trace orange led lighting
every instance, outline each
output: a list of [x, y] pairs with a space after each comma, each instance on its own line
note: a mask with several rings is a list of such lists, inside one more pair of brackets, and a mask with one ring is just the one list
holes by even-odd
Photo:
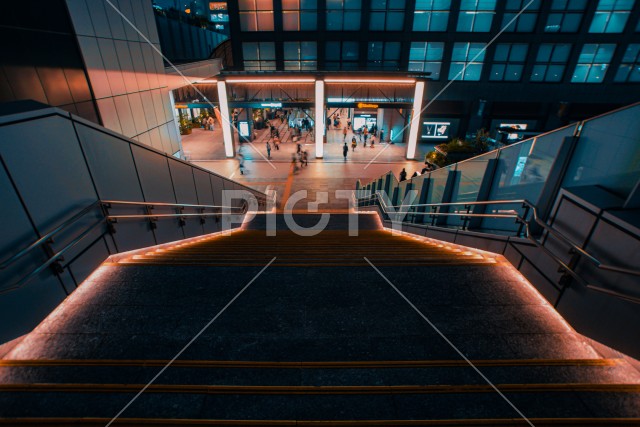
[[397, 84], [414, 84], [416, 80], [412, 79], [347, 79], [331, 78], [323, 80], [327, 83], [374, 83]]
[[263, 79], [227, 79], [226, 82], [231, 83], [314, 83], [316, 80], [312, 78], [303, 78], [281, 79], [270, 79], [267, 78]]

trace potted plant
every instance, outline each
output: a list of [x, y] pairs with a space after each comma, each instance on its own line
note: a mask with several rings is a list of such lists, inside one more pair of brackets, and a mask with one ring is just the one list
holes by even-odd
[[192, 123], [188, 120], [186, 118], [182, 118], [180, 121], [180, 125], [179, 127], [181, 136], [182, 135], [188, 135], [192, 133]]

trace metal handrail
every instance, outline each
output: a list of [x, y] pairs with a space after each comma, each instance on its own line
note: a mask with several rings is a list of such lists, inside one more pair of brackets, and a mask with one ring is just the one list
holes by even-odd
[[[108, 210], [112, 205], [143, 206], [150, 208], [157, 206], [178, 208], [215, 209], [244, 210], [246, 206], [229, 206], [185, 204], [142, 202], [136, 202], [109, 200], [98, 200], [88, 206], [41, 237], [36, 241], [0, 264], [0, 270], [5, 269], [27, 254], [47, 243], [51, 243], [53, 236], [72, 226], [82, 219], [90, 212], [99, 206]], [[55, 254], [51, 254], [45, 262], [15, 282], [11, 286], [0, 289], [0, 295], [20, 288], [45, 269], [61, 259], [63, 255], [78, 244], [81, 240], [98, 226], [121, 219], [135, 219], [181, 217], [206, 217], [211, 216], [234, 215], [234, 213], [227, 212], [203, 213], [150, 214], [132, 215], [110, 215], [103, 209], [102, 217]], [[107, 234], [105, 230], [101, 235]]]
[[[570, 246], [570, 251], [574, 251], [585, 257], [599, 269], [640, 276], [640, 270], [637, 270], [605, 264], [576, 244], [570, 239], [550, 226], [539, 218], [536, 206], [526, 200], [500, 200], [496, 201], [458, 202], [451, 203], [402, 205], [391, 205], [391, 207], [409, 208], [416, 207], [435, 207], [457, 205], [471, 206], [476, 205], [507, 204], [521, 203], [531, 209], [533, 221], [547, 232]], [[517, 222], [522, 223], [525, 227], [527, 239], [533, 243], [560, 265], [563, 270], [587, 287], [595, 291], [608, 294], [629, 301], [640, 304], [640, 298], [587, 283], [583, 278], [561, 259], [547, 248], [537, 239], [532, 235], [530, 227], [531, 223], [528, 219], [519, 215], [507, 215], [503, 218], [515, 218]], [[414, 212], [410, 215], [421, 214], [439, 216], [487, 217], [496, 217], [495, 214], [483, 214], [432, 212]], [[376, 197], [379, 202], [385, 214], [389, 215], [388, 207], [380, 192], [377, 192], [367, 198], [363, 198], [359, 200], [367, 200]]]
[[124, 201], [108, 200], [99, 201], [104, 205], [108, 205], [115, 204], [120, 205], [143, 206], [153, 206], [174, 207], [197, 208], [202, 208], [206, 209], [210, 208], [231, 209], [241, 209], [240, 207], [211, 205], [205, 205], [183, 204], [172, 203], [158, 202], [159, 203], [151, 202], [134, 202]]
[[37, 240], [26, 248], [20, 251], [0, 264], [0, 270], [4, 269], [34, 249], [49, 241], [56, 234], [68, 227], [74, 224], [82, 218], [95, 207], [100, 204], [100, 201], [96, 201], [82, 210], [72, 217], [65, 221], [55, 228]]

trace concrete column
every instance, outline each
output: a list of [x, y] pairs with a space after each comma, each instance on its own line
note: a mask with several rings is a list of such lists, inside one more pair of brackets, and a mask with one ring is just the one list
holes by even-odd
[[323, 158], [323, 150], [325, 122], [324, 113], [325, 115], [325, 89], [323, 80], [315, 80], [315, 134], [316, 154], [316, 158]]
[[421, 114], [422, 105], [425, 87], [425, 83], [421, 81], [416, 82], [413, 107], [411, 118], [410, 127], [409, 138], [407, 142], [407, 147], [406, 158], [410, 160], [415, 158], [417, 144], [418, 134], [420, 130]]
[[226, 86], [226, 82], [218, 80], [217, 85], [221, 119], [221, 125], [223, 133], [223, 137], [225, 150], [225, 155], [228, 157], [235, 157], [235, 153], [231, 129], [229, 109]]

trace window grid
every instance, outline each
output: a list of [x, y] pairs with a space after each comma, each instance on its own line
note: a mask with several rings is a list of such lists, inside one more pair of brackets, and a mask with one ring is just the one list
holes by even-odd
[[582, 20], [585, 8], [586, 8], [587, 0], [553, 0], [551, 7], [551, 13], [549, 13], [544, 31], [547, 32], [566, 32], [570, 33], [578, 31]]
[[571, 50], [571, 44], [542, 44], [539, 48], [530, 81], [535, 82], [561, 82], [564, 74]]
[[273, 0], [239, 0], [239, 10], [241, 31], [249, 32], [264, 31], [274, 31], [273, 4]]
[[244, 70], [276, 70], [275, 53], [275, 46], [273, 42], [245, 42], [241, 44], [243, 48], [244, 66]]
[[405, 0], [372, 0], [371, 6], [370, 21], [369, 29], [373, 31], [399, 31], [403, 30], [405, 7]]
[[420, 31], [443, 32], [447, 30], [449, 15], [449, 9], [451, 4], [451, 0], [417, 0], [416, 2], [413, 26], [413, 31]]
[[621, 33], [623, 32], [634, 4], [634, 0], [600, 0], [589, 29], [589, 33]]
[[316, 42], [307, 41], [301, 42], [296, 41], [294, 42], [284, 42], [284, 70], [297, 70], [299, 71], [312, 70], [317, 70], [317, 46]]
[[286, 31], [313, 31], [317, 30], [317, 0], [282, 0], [283, 30]]
[[444, 42], [411, 42], [408, 71], [421, 72], [431, 72], [431, 78], [434, 80], [439, 80], [444, 50]]
[[615, 77], [614, 82], [625, 82], [640, 83], [640, 44], [630, 44], [627, 48], [624, 55]]
[[479, 81], [481, 76], [486, 44], [482, 43], [455, 43], [452, 52], [452, 60], [449, 72], [449, 80]]
[[329, 70], [356, 70], [360, 67], [358, 65], [359, 55], [359, 47], [358, 42], [348, 41], [334, 41], [325, 43], [325, 68]]
[[585, 44], [582, 48], [582, 50], [572, 76], [571, 83], [602, 83], [605, 76], [616, 47], [616, 44]]
[[367, 69], [390, 70], [399, 70], [400, 48], [400, 42], [389, 42], [376, 41], [368, 43]]
[[[534, 32], [539, 10], [541, 5], [541, 0], [535, 0], [516, 18], [515, 18], [518, 14], [529, 2], [529, 0], [507, 0], [505, 12], [503, 16], [502, 28], [505, 28], [505, 32]], [[514, 17], [515, 21], [511, 22]]]
[[457, 26], [457, 31], [462, 32], [489, 32], [495, 11], [496, 1], [494, 0], [462, 0], [461, 3]]
[[361, 6], [362, 0], [326, 0], [326, 31], [356, 31], [360, 30], [361, 20]]
[[495, 81], [505, 81], [516, 82], [520, 81], [522, 77], [522, 73], [526, 60], [528, 49], [528, 44], [497, 44], [490, 76], [490, 80]]

